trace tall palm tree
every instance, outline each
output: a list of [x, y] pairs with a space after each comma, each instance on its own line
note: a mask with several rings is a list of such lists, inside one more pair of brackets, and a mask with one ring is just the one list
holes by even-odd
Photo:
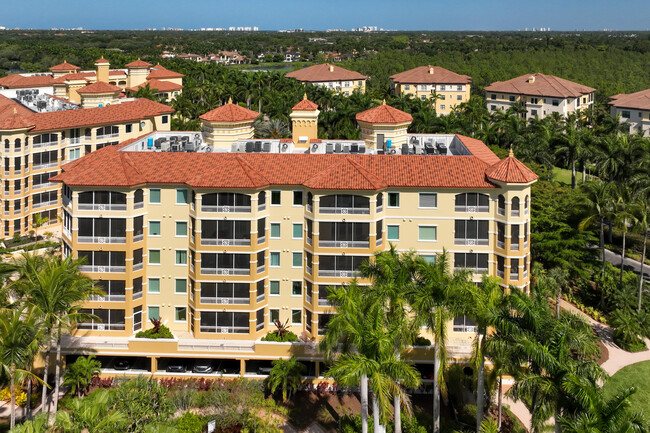
[[286, 402], [291, 395], [301, 385], [301, 374], [305, 367], [304, 364], [300, 363], [293, 355], [288, 361], [281, 358], [272, 362], [273, 365], [268, 380], [268, 386], [273, 394], [277, 388], [281, 388], [283, 402]]
[[625, 255], [626, 251], [626, 236], [630, 225], [636, 224], [635, 209], [637, 204], [633, 199], [631, 189], [624, 184], [620, 183], [615, 186], [616, 199], [614, 206], [614, 219], [619, 229], [623, 234], [622, 243], [622, 249], [620, 267], [621, 270], [619, 284], [622, 285], [623, 281]]
[[579, 229], [583, 230], [596, 222], [599, 224], [600, 233], [599, 242], [601, 251], [602, 267], [601, 271], [604, 272], [605, 268], [605, 253], [604, 228], [606, 219], [611, 217], [613, 205], [612, 194], [612, 184], [599, 179], [585, 183], [583, 186], [585, 192], [582, 204], [588, 215], [579, 223]]

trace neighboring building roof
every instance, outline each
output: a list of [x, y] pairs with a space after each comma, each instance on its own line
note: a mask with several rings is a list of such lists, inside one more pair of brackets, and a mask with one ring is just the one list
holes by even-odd
[[153, 65], [149, 63], [144, 61], [139, 58], [137, 60], [129, 63], [125, 65], [125, 67], [130, 68], [148, 68], [152, 66]]
[[96, 94], [117, 93], [123, 90], [119, 87], [105, 82], [99, 81], [88, 85], [77, 90], [77, 93], [82, 94]]
[[50, 74], [46, 75], [26, 76], [19, 74], [13, 74], [0, 78], [0, 86], [11, 89], [14, 88], [24, 88], [47, 87], [52, 86], [54, 79]]
[[177, 84], [172, 82], [155, 79], [150, 79], [136, 86], [129, 88], [130, 91], [135, 92], [144, 87], [148, 84], [151, 90], [156, 90], [160, 92], [167, 92], [172, 91], [179, 90], [183, 89], [184, 85]]
[[530, 169], [517, 159], [514, 156], [512, 150], [510, 150], [509, 156], [488, 168], [486, 172], [486, 175], [489, 179], [506, 183], [528, 183], [533, 182], [538, 179], [538, 176]]
[[303, 99], [292, 108], [292, 111], [315, 111], [318, 109], [318, 105], [308, 99], [306, 94], [305, 92]]
[[596, 89], [586, 86], [564, 79], [550, 75], [535, 73], [520, 76], [507, 81], [497, 82], [493, 83], [485, 88], [485, 91], [492, 92], [498, 92], [536, 96], [557, 97], [561, 98], [574, 97], [578, 97], [590, 93], [595, 92]]
[[147, 78], [148, 79], [152, 79], [175, 78], [180, 78], [184, 77], [184, 74], [169, 70], [165, 68], [161, 65], [157, 63], [152, 69]]
[[118, 149], [136, 140], [131, 140], [120, 146], [109, 146], [63, 166], [63, 172], [50, 180], [77, 186], [129, 187], [146, 184], [181, 184], [196, 188], [233, 189], [254, 189], [272, 186], [306, 186], [313, 189], [330, 190], [363, 190], [374, 191], [386, 188], [452, 188], [491, 189], [497, 187], [486, 178], [485, 172], [491, 167], [476, 156], [406, 155], [387, 156], [383, 155], [267, 154], [159, 152], [126, 152]]
[[642, 110], [650, 110], [650, 89], [646, 89], [641, 91], [629, 94], [618, 94], [611, 97], [613, 99], [608, 103], [611, 105], [622, 108], [628, 108]]
[[355, 71], [351, 71], [344, 68], [326, 63], [326, 64], [313, 65], [299, 70], [288, 73], [285, 76], [289, 78], [294, 78], [299, 81], [308, 82], [323, 82], [334, 81], [357, 80], [366, 80], [367, 77]]
[[490, 165], [496, 164], [500, 161], [499, 157], [482, 141], [478, 139], [473, 138], [458, 134], [456, 134], [463, 144], [470, 152], [473, 155]]
[[[52, 84], [63, 84], [69, 81], [92, 81], [96, 80], [96, 71], [91, 71], [87, 72], [82, 72], [67, 74], [52, 80]], [[111, 76], [115, 77], [116, 76], [126, 77], [126, 73], [122, 70], [109, 70], [109, 77]]]
[[107, 60], [102, 56], [101, 58], [95, 61], [95, 64], [109, 64], [109, 61]]
[[413, 119], [411, 115], [388, 105], [387, 106], [384, 100], [383, 104], [357, 114], [355, 120], [375, 124], [395, 124], [411, 122]]
[[29, 117], [18, 113], [18, 109], [14, 107], [8, 115], [0, 116], [0, 130], [8, 130], [29, 129], [34, 126], [34, 124]]
[[202, 120], [212, 122], [238, 122], [252, 120], [256, 119], [260, 114], [256, 112], [232, 103], [230, 99], [228, 103], [206, 113], [198, 118]]
[[77, 66], [67, 62], [68, 61], [64, 61], [64, 62], [49, 68], [50, 71], [54, 72], [61, 71], [80, 70], [80, 67]]
[[393, 75], [389, 78], [397, 83], [416, 84], [467, 84], [471, 83], [471, 77], [458, 74], [438, 66], [432, 66], [422, 66]]

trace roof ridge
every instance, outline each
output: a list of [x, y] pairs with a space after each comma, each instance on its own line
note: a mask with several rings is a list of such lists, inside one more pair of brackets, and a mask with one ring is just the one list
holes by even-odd
[[356, 169], [360, 174], [367, 181], [377, 189], [382, 185], [380, 181], [377, 177], [373, 175], [364, 167], [351, 157], [347, 155], [344, 159]]
[[259, 182], [253, 179], [250, 174], [249, 170], [256, 173], [260, 178], [269, 183], [269, 180], [263, 175], [247, 161], [245, 161], [241, 154], [235, 154], [235, 160], [237, 161], [252, 184], [257, 185]]

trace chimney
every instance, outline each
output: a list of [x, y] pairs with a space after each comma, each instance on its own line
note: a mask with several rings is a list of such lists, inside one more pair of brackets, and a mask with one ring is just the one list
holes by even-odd
[[429, 74], [433, 75], [434, 74], [434, 70], [433, 66], [429, 66]]
[[528, 82], [532, 84], [533, 83], [535, 82], [535, 76], [533, 75], [532, 74], [529, 78]]
[[333, 65], [329, 65], [329, 72], [333, 72], [334, 70], [334, 69]]

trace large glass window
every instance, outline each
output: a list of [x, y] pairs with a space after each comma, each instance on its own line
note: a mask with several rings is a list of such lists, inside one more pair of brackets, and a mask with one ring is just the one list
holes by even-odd
[[203, 311], [201, 312], [200, 327], [200, 332], [215, 333], [249, 333], [249, 313], [225, 312], [209, 312]]
[[249, 283], [241, 283], [221, 282], [219, 283], [211, 282], [201, 283], [201, 292], [200, 303], [219, 304], [231, 304], [248, 305], [250, 302], [250, 287]]
[[419, 226], [418, 229], [419, 236], [418, 237], [419, 241], [436, 241], [437, 239], [437, 226]]
[[320, 232], [319, 246], [324, 247], [353, 248], [369, 247], [369, 223], [337, 222], [321, 222], [319, 225], [319, 234]]
[[87, 191], [79, 194], [79, 198], [78, 201], [80, 210], [126, 210], [126, 194], [118, 192], [106, 191]]
[[250, 275], [250, 258], [249, 254], [228, 253], [201, 253], [201, 273], [211, 275]]
[[455, 220], [455, 231], [454, 235], [455, 239], [455, 245], [489, 245], [489, 221], [485, 220]]
[[487, 272], [488, 268], [488, 254], [480, 253], [454, 253], [454, 269], [466, 269], [471, 270], [477, 273]]
[[368, 256], [355, 256], [347, 255], [343, 256], [321, 255], [319, 258], [319, 276], [326, 277], [333, 277], [350, 278], [358, 274], [357, 269], [364, 261], [368, 260]]
[[78, 222], [79, 226], [78, 239], [81, 243], [126, 243], [126, 220], [114, 218], [79, 218]]
[[250, 245], [251, 222], [247, 220], [204, 220], [200, 222], [202, 226], [201, 243], [204, 245]]
[[489, 212], [489, 196], [485, 194], [475, 193], [464, 193], [455, 195], [455, 211], [460, 212]]
[[222, 192], [218, 193], [203, 194], [201, 209], [204, 212], [251, 212], [251, 197], [248, 195], [237, 193]]
[[419, 207], [422, 208], [436, 208], [437, 206], [437, 194], [435, 193], [419, 193]]
[[321, 213], [350, 214], [369, 214], [370, 202], [368, 197], [353, 195], [337, 194], [339, 195], [332, 195], [322, 196], [320, 199], [320, 204], [319, 209]]

